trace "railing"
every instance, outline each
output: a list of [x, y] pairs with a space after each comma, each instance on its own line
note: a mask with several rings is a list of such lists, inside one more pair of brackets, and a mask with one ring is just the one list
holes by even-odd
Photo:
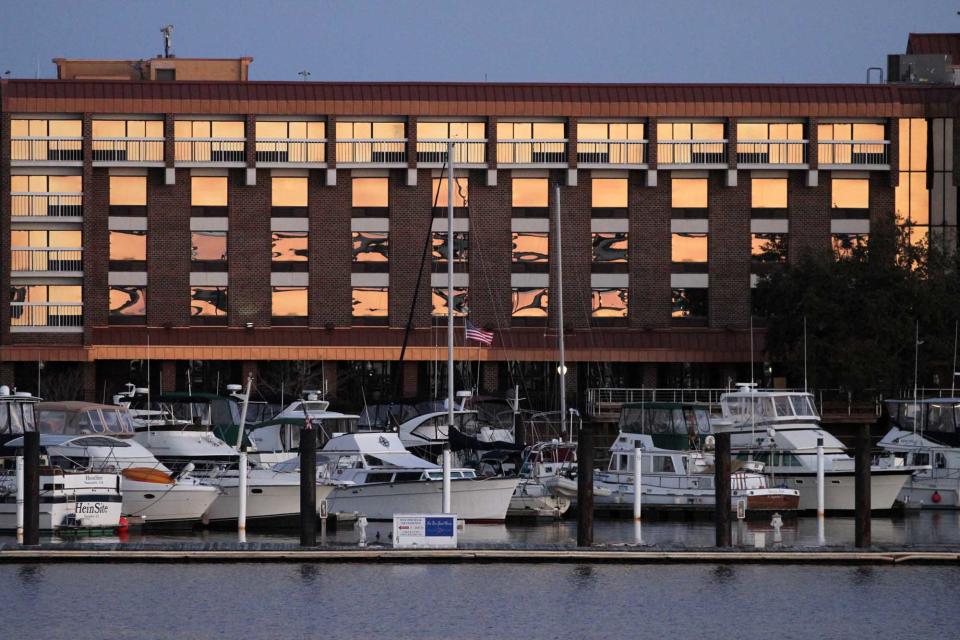
[[497, 159], [499, 163], [508, 164], [561, 164], [567, 162], [567, 155], [566, 151], [567, 139], [550, 140], [508, 139], [497, 141]]
[[660, 388], [589, 388], [587, 392], [587, 415], [594, 419], [618, 420], [622, 404], [638, 402], [693, 402], [707, 404], [712, 413], [715, 408], [719, 408], [720, 395], [737, 389], [715, 388], [689, 389]]
[[83, 271], [82, 248], [12, 248], [12, 254], [11, 271], [37, 271], [60, 272]]
[[246, 158], [245, 151], [245, 138], [180, 138], [175, 141], [175, 161], [180, 162], [208, 162], [212, 163], [237, 162], [245, 162]]
[[888, 150], [890, 141], [818, 141], [818, 164], [823, 165], [889, 165]]
[[92, 154], [94, 162], [162, 162], [164, 158], [164, 138], [93, 138], [92, 143]]
[[454, 164], [485, 164], [486, 139], [459, 140], [437, 139], [423, 139], [417, 141], [417, 163], [424, 163], [443, 164], [447, 162], [448, 143], [453, 141]]
[[45, 303], [11, 302], [11, 327], [83, 327], [83, 303]]
[[406, 162], [406, 139], [343, 139], [336, 142], [336, 159], [338, 163], [375, 164], [393, 164]]
[[752, 164], [795, 165], [807, 163], [807, 140], [737, 140], [737, 162], [743, 164]]
[[646, 140], [578, 140], [577, 145], [577, 157], [578, 163], [587, 164], [615, 164], [637, 165], [646, 163]]
[[70, 162], [82, 162], [83, 158], [82, 149], [82, 138], [74, 137], [27, 136], [11, 138], [11, 161], [47, 161]]
[[668, 141], [657, 141], [657, 164], [709, 165], [716, 164], [723, 164], [727, 163], [725, 151], [727, 140], [711, 140], [707, 141], [693, 140], [672, 140]]
[[264, 163], [320, 163], [325, 162], [325, 151], [326, 139], [259, 138], [256, 142], [256, 161]]
[[15, 217], [25, 217], [29, 216], [42, 217], [81, 217], [83, 213], [82, 201], [83, 193], [64, 193], [42, 192], [27, 193], [23, 192], [13, 192], [11, 196], [11, 215]]

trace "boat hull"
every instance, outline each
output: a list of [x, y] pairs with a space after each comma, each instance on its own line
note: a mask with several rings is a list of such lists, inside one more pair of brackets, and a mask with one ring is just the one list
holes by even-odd
[[133, 481], [123, 478], [121, 484], [123, 495], [123, 515], [130, 517], [142, 517], [145, 526], [189, 526], [200, 521], [219, 495], [218, 488], [197, 483], [175, 483], [167, 484]]
[[[899, 494], [912, 473], [910, 470], [884, 469], [874, 468], [871, 472], [871, 511], [886, 511], [892, 509]], [[824, 504], [826, 512], [851, 512], [855, 510], [855, 473], [845, 472], [825, 472]], [[816, 472], [805, 472], [803, 473], [778, 473], [775, 478], [776, 485], [800, 491], [800, 511], [817, 511], [817, 499]]]
[[[74, 523], [68, 527], [75, 530], [111, 530], [117, 528], [121, 516], [122, 504], [118, 495], [108, 496], [97, 494], [79, 495], [62, 500], [55, 498], [51, 501], [41, 496], [39, 508], [39, 531], [56, 531], [66, 528], [70, 516], [75, 516]], [[16, 517], [17, 505], [15, 499], [0, 502], [0, 531], [16, 531], [17, 526]]]
[[571, 502], [570, 498], [564, 496], [554, 495], [542, 483], [531, 481], [521, 481], [512, 496], [507, 514], [509, 518], [560, 518], [569, 510]]
[[[247, 486], [247, 526], [296, 526], [300, 516], [300, 494], [299, 475], [297, 474], [288, 482], [261, 482], [251, 479]], [[212, 525], [223, 525], [237, 522], [239, 507], [239, 488], [235, 477], [228, 482], [224, 482], [219, 485], [220, 491], [205, 515], [204, 520]], [[317, 484], [316, 495], [318, 510], [321, 501], [327, 498], [334, 487], [327, 484]]]

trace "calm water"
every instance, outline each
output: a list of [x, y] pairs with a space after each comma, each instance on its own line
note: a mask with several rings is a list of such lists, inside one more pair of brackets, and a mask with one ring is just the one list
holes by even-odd
[[956, 588], [960, 569], [929, 567], [850, 568], [835, 567], [532, 565], [343, 565], [282, 564], [114, 565], [0, 565], [0, 597], [4, 604], [0, 635], [5, 638], [86, 639], [114, 638], [229, 639], [369, 638], [410, 639], [515, 637], [530, 640], [545, 638], [777, 638], [955, 638], [960, 628], [956, 615]]

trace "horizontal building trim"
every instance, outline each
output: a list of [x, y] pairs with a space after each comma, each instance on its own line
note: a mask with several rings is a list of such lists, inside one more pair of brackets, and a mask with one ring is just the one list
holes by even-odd
[[351, 230], [355, 232], [388, 232], [390, 228], [390, 218], [351, 218]]
[[549, 274], [541, 273], [513, 273], [511, 276], [511, 286], [515, 288], [528, 288], [549, 287]]
[[191, 231], [228, 231], [229, 227], [229, 218], [225, 217], [190, 217], [190, 227]]
[[273, 272], [271, 275], [271, 286], [301, 287], [305, 287], [309, 286], [309, 273], [297, 272]]
[[220, 286], [224, 287], [228, 286], [228, 272], [190, 272], [190, 286]]
[[751, 222], [751, 233], [787, 233], [789, 228], [789, 220], [781, 219], [753, 219]]
[[708, 288], [709, 284], [709, 278], [708, 274], [692, 273], [680, 273], [676, 274], [671, 274], [671, 288]]
[[111, 230], [128, 230], [133, 231], [140, 230], [147, 231], [147, 217], [139, 216], [109, 216], [108, 228]]
[[[433, 273], [431, 276], [431, 288], [441, 288], [447, 286], [447, 273]], [[465, 273], [453, 273], [453, 286], [458, 288], [469, 287], [469, 274]]]
[[271, 219], [271, 231], [300, 231], [305, 232], [309, 230], [309, 218], [298, 218], [276, 217]]
[[550, 228], [550, 222], [549, 218], [512, 218], [511, 223], [511, 230], [515, 232], [521, 232], [536, 233], [549, 232]]
[[351, 287], [389, 287], [389, 273], [351, 273]]
[[148, 276], [146, 272], [124, 272], [110, 271], [108, 277], [108, 282], [110, 286], [146, 286], [148, 283]]
[[840, 219], [831, 221], [831, 233], [870, 233], [870, 219]]
[[626, 233], [629, 229], [629, 220], [621, 218], [620, 219], [610, 218], [593, 218], [591, 221], [591, 231], [595, 233]]
[[673, 219], [671, 222], [671, 233], [709, 233], [709, 220], [705, 219]]
[[605, 274], [595, 273], [591, 275], [591, 288], [627, 288], [629, 285], [629, 274]]
[[[453, 221], [453, 228], [454, 232], [468, 232], [470, 227], [469, 222], [469, 218], [455, 218]], [[448, 227], [448, 222], [445, 216], [441, 218], [434, 218], [432, 224], [432, 231], [437, 232], [446, 232]]]

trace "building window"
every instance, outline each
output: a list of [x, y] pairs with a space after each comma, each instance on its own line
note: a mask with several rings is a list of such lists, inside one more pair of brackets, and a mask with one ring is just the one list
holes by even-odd
[[454, 145], [454, 162], [462, 164], [480, 164], [485, 162], [485, 124], [481, 122], [433, 122], [417, 121], [417, 161], [423, 163], [445, 163], [447, 159], [448, 141], [457, 141]]
[[674, 288], [672, 291], [672, 307], [671, 316], [674, 318], [706, 318], [708, 310], [708, 288]]
[[497, 161], [506, 164], [521, 164], [564, 163], [566, 158], [565, 125], [561, 122], [497, 122]]
[[512, 262], [516, 264], [539, 263], [547, 263], [549, 260], [549, 234], [545, 232], [512, 232]]
[[[899, 119], [899, 166], [900, 174], [899, 183], [895, 190], [895, 210], [898, 223], [910, 225], [909, 233], [913, 244], [926, 237], [930, 223], [930, 192], [927, 186], [927, 169], [928, 126], [925, 118]], [[937, 224], [943, 224], [948, 216], [940, 215]], [[944, 162], [943, 167], [949, 166]]]
[[11, 216], [62, 217], [79, 217], [83, 216], [82, 203], [82, 176], [11, 175]]
[[308, 291], [307, 287], [299, 286], [274, 286], [272, 289], [272, 316], [277, 317], [306, 317], [308, 310]]
[[83, 271], [82, 244], [82, 233], [78, 230], [11, 230], [11, 272], [33, 271], [56, 272]]
[[353, 263], [388, 262], [388, 257], [389, 241], [387, 232], [352, 232], [353, 246]]
[[[458, 232], [454, 232], [453, 260], [455, 264], [459, 264], [466, 263], [468, 258], [469, 238], [468, 232]], [[447, 263], [448, 247], [446, 242], [447, 232], [432, 232], [432, 255], [434, 263]]]
[[337, 121], [336, 125], [337, 139], [378, 139], [382, 140], [401, 139], [405, 137], [405, 126], [403, 122]]
[[672, 207], [679, 209], [704, 209], [708, 207], [708, 182], [706, 178], [674, 178], [671, 180], [672, 202]]
[[803, 139], [803, 123], [737, 122], [737, 160], [743, 164], [803, 164], [807, 162], [806, 145]]
[[512, 206], [515, 208], [548, 208], [548, 182], [546, 178], [513, 178], [512, 183]]
[[564, 122], [497, 122], [497, 140], [563, 140], [565, 133]]
[[297, 162], [325, 162], [325, 123], [317, 121], [269, 121], [257, 120], [256, 125], [256, 157], [258, 162], [276, 163]]
[[834, 233], [832, 236], [832, 243], [835, 259], [848, 259], [860, 254], [866, 248], [869, 236], [869, 234], [863, 233]]
[[298, 207], [300, 208], [308, 206], [308, 181], [306, 177], [294, 178], [273, 177], [272, 180], [272, 207]]
[[228, 183], [226, 177], [205, 177], [193, 176], [191, 179], [191, 205], [195, 207], [226, 207], [228, 204]]
[[52, 326], [57, 327], [82, 326], [82, 286], [76, 285], [13, 285], [11, 289], [11, 326]]
[[146, 286], [110, 286], [109, 295], [109, 315], [113, 317], [138, 317], [146, 315]]
[[887, 150], [885, 129], [882, 123], [827, 123], [818, 125], [818, 160], [821, 165], [842, 164], [887, 164]]
[[625, 288], [592, 288], [592, 294], [591, 313], [592, 317], [599, 318], [605, 317], [610, 318], [627, 318], [627, 302], [628, 290]]
[[196, 261], [225, 262], [227, 259], [227, 231], [191, 231], [191, 260]]
[[598, 232], [592, 234], [592, 257], [594, 263], [623, 263], [627, 261], [628, 249], [627, 232]]
[[11, 230], [11, 246], [26, 248], [82, 248], [82, 232], [78, 230]]
[[344, 163], [374, 163], [403, 162], [405, 158], [405, 126], [403, 122], [359, 122], [337, 121], [336, 126], [337, 146], [336, 144], [337, 162]]
[[205, 286], [196, 286], [191, 288], [191, 316], [206, 317], [225, 317], [227, 314], [227, 287]]
[[548, 292], [547, 288], [538, 288], [514, 287], [512, 290], [512, 317], [547, 317], [548, 313]]
[[109, 235], [109, 259], [112, 261], [146, 261], [146, 230], [110, 230]]
[[245, 158], [245, 123], [241, 121], [176, 120], [174, 124], [175, 142], [175, 160], [182, 162], [243, 162]]
[[305, 231], [276, 231], [272, 233], [272, 262], [304, 262], [308, 260], [308, 233]]
[[388, 317], [388, 289], [385, 287], [354, 287], [352, 290], [352, 317]]
[[[431, 201], [436, 203], [434, 207], [447, 209], [448, 205], [448, 182], [446, 178], [433, 178], [432, 183]], [[454, 176], [454, 208], [464, 208], [468, 207], [468, 194], [469, 182], [467, 177]]]
[[624, 141], [628, 140], [639, 141], [644, 140], [644, 123], [609, 123], [577, 122], [577, 140], [607, 140]]
[[389, 205], [389, 191], [388, 178], [352, 178], [352, 206], [355, 208], [387, 208]]
[[769, 208], [782, 209], [787, 208], [787, 178], [753, 178], [751, 182], [752, 190], [752, 208]]
[[611, 179], [603, 178], [594, 178], [592, 181], [592, 208], [622, 208], [624, 209], [628, 207], [628, 181], [624, 178]]
[[787, 254], [787, 238], [785, 233], [753, 233], [751, 236], [751, 257], [754, 262], [767, 264], [774, 263], [785, 263]]
[[672, 233], [672, 262], [677, 263], [706, 263], [708, 260], [708, 236], [704, 233]]
[[83, 158], [82, 153], [82, 124], [80, 120], [12, 119], [10, 127], [11, 145], [11, 161], [28, 160], [81, 162]]
[[141, 161], [162, 162], [164, 158], [164, 123], [160, 120], [92, 120], [92, 152], [94, 161], [107, 161], [118, 162]]
[[109, 181], [109, 206], [146, 206], [147, 202], [147, 188], [145, 176], [110, 176]]
[[444, 140], [449, 139], [462, 139], [483, 140], [485, 136], [485, 124], [481, 122], [435, 122], [417, 121], [417, 140], [424, 139]]
[[723, 123], [657, 122], [658, 164], [721, 164], [725, 162], [724, 137], [724, 128]]
[[[433, 308], [432, 315], [446, 317], [448, 313], [447, 300], [447, 296], [448, 292], [446, 287], [435, 287], [432, 291], [432, 296]], [[456, 317], [464, 317], [468, 315], [467, 296], [467, 289], [455, 287], [453, 292], [454, 294], [454, 304], [453, 315]]]
[[865, 209], [869, 208], [869, 179], [847, 179], [834, 177], [832, 181], [832, 208], [837, 209]]

